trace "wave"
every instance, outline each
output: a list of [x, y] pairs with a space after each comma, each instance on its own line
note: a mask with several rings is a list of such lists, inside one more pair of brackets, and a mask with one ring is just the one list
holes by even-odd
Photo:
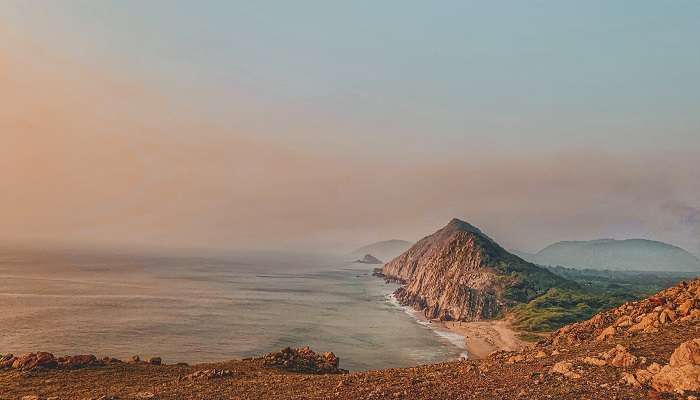
[[[386, 299], [388, 303], [400, 309], [401, 309], [419, 324], [428, 328], [438, 336], [444, 339], [454, 346], [460, 349], [466, 349], [464, 336], [448, 330], [438, 328], [417, 311], [411, 307], [402, 305], [396, 298], [393, 293], [386, 295]], [[468, 353], [464, 350], [460, 355], [459, 359], [468, 359]]]

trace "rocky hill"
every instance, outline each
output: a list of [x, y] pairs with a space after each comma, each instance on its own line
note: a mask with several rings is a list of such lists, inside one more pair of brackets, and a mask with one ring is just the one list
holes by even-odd
[[381, 241], [367, 245], [355, 250], [350, 254], [356, 257], [361, 257], [366, 254], [370, 254], [382, 260], [387, 261], [391, 260], [405, 251], [410, 248], [413, 243], [407, 241], [394, 239], [394, 240]]
[[661, 242], [642, 239], [617, 240], [611, 239], [601, 239], [589, 241], [565, 241], [554, 243], [531, 256], [521, 252], [522, 256], [532, 262], [543, 265], [558, 265], [579, 268], [643, 271], [671, 271], [676, 272], [687, 271], [700, 272], [700, 260], [696, 257], [682, 248]]
[[554, 287], [565, 288], [575, 288], [575, 284], [508, 252], [477, 228], [461, 220], [453, 219], [443, 228], [419, 241], [405, 252], [384, 266], [381, 273], [388, 279], [404, 283], [394, 294], [402, 304], [424, 311], [426, 318], [467, 321], [494, 318], [510, 306], [528, 301]]

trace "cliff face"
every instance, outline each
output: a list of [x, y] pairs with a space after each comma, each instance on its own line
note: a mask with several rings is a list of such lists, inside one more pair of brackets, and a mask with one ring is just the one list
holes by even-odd
[[552, 287], [570, 287], [575, 284], [521, 259], [509, 253], [477, 228], [463, 221], [454, 218], [449, 224], [432, 235], [424, 238], [402, 254], [383, 267], [382, 272], [387, 278], [406, 283], [394, 293], [399, 302], [423, 311], [427, 318], [435, 319], [468, 321], [492, 318], [511, 305], [521, 302], [525, 302]]

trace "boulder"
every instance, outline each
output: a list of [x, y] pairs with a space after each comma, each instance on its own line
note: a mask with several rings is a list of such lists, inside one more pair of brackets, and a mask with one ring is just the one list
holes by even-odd
[[55, 368], [58, 364], [53, 354], [45, 352], [39, 352], [35, 353], [31, 353], [25, 354], [14, 359], [12, 366], [13, 369], [30, 370], [40, 368], [44, 368], [48, 369]]
[[686, 365], [679, 367], [674, 367], [667, 365], [662, 368], [660, 372], [653, 376], [651, 386], [656, 390], [662, 392], [675, 392], [682, 393], [685, 391], [700, 391], [700, 367], [696, 365]]
[[161, 365], [162, 363], [162, 359], [159, 357], [151, 357], [149, 360], [149, 364], [156, 365]]
[[596, 337], [596, 341], [603, 341], [609, 338], [610, 338], [614, 337], [616, 333], [616, 329], [615, 326], [610, 326], [606, 328]]
[[673, 367], [679, 367], [685, 365], [696, 365], [700, 364], [700, 339], [693, 339], [693, 340], [682, 343], [673, 353], [670, 358], [670, 365]]
[[11, 368], [15, 358], [12, 354], [6, 354], [0, 358], [0, 369], [2, 369]]
[[694, 300], [690, 299], [688, 299], [678, 306], [676, 310], [681, 316], [685, 316], [689, 314], [689, 313], [694, 307]]
[[582, 375], [572, 370], [574, 363], [563, 361], [557, 363], [551, 368], [550, 373], [554, 373], [563, 375], [568, 378], [573, 379], [580, 379]]
[[582, 361], [586, 364], [597, 366], [603, 366], [607, 364], [607, 362], [606, 361], [596, 357], [585, 357]]
[[663, 392], [675, 392], [682, 393], [685, 391], [700, 391], [700, 339], [695, 339], [683, 343], [674, 351], [670, 359], [670, 364], [662, 368], [657, 374], [653, 376], [651, 385], [655, 390]]
[[623, 372], [622, 376], [620, 380], [623, 383], [633, 387], [637, 387], [641, 386], [641, 384], [634, 375], [628, 372]]
[[70, 369], [77, 369], [96, 364], [98, 363], [97, 358], [93, 355], [74, 355], [61, 357], [57, 360], [59, 368]]
[[625, 347], [621, 345], [617, 345], [616, 347], [605, 353], [603, 353], [603, 359], [605, 359], [608, 365], [616, 367], [620, 367], [627, 368], [634, 366], [638, 362], [638, 358], [627, 351]]
[[348, 372], [339, 368], [339, 358], [335, 356], [333, 352], [326, 352], [318, 354], [313, 351], [308, 347], [293, 349], [288, 347], [278, 352], [270, 353], [263, 357], [264, 364], [268, 366], [273, 366], [291, 371], [321, 374], [340, 373]]

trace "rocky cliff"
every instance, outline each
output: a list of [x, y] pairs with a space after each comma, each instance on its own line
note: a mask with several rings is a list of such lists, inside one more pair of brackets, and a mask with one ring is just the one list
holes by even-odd
[[574, 283], [551, 273], [508, 252], [477, 228], [461, 220], [453, 219], [448, 225], [433, 234], [422, 239], [405, 252], [384, 266], [382, 272], [388, 279], [405, 283], [395, 293], [397, 301], [423, 311], [427, 318], [447, 320], [462, 320], [467, 321], [493, 318], [511, 305], [527, 301], [553, 287], [576, 287]]

